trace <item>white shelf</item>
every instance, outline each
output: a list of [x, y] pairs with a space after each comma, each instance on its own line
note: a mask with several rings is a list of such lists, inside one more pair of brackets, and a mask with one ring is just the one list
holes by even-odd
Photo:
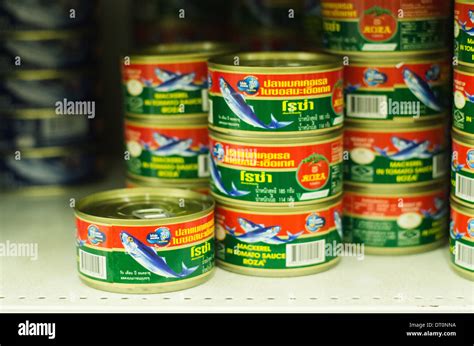
[[145, 312], [369, 312], [474, 312], [474, 284], [458, 276], [450, 269], [447, 247], [423, 254], [400, 257], [388, 257], [366, 256], [362, 262], [353, 258], [343, 258], [340, 264], [327, 272], [305, 277], [276, 279], [251, 277], [230, 273], [219, 269], [210, 281], [198, 287], [179, 292], [150, 295], [121, 295], [95, 290], [81, 283], [77, 276], [75, 261], [75, 241], [74, 218], [68, 202], [71, 197], [79, 197], [93, 191], [110, 188], [111, 182], [75, 190], [60, 196], [30, 198], [18, 195], [0, 197], [0, 242], [38, 243], [39, 257], [37, 261], [19, 257], [0, 257], [0, 312], [108, 312], [112, 311]]

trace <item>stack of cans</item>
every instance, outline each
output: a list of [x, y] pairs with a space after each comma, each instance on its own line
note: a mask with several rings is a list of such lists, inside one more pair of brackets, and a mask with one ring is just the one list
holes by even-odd
[[328, 55], [304, 52], [247, 52], [211, 58], [209, 62], [209, 117], [211, 161], [211, 192], [216, 200], [216, 216], [217, 260], [219, 265], [228, 270], [249, 275], [270, 276], [291, 276], [311, 274], [325, 270], [336, 264], [339, 258], [335, 250], [342, 240], [342, 180], [343, 70], [341, 61]]
[[125, 58], [122, 70], [123, 86], [126, 116], [125, 123], [126, 158], [128, 175], [128, 186], [185, 188], [207, 193], [209, 183], [208, 138], [207, 119], [208, 115], [207, 58], [230, 51], [229, 46], [208, 42], [198, 42], [185, 44], [165, 44], [145, 49]]
[[474, 30], [474, 1], [464, 0], [457, 0], [455, 4], [454, 14], [455, 18], [454, 37], [455, 59], [453, 95], [453, 118], [451, 175], [452, 173], [450, 241], [450, 247], [451, 261], [456, 271], [467, 278], [474, 280], [474, 121], [474, 41], [472, 37]]
[[93, 175], [97, 161], [85, 146], [92, 136], [92, 121], [95, 116], [95, 104], [93, 100], [94, 84], [94, 76], [90, 68], [94, 58], [94, 45], [91, 36], [96, 7], [95, 1], [60, 0], [48, 1], [0, 0], [0, 168], [0, 190], [43, 189], [82, 182]]
[[367, 253], [380, 254], [405, 254], [429, 250], [441, 244], [445, 238], [448, 220], [447, 151], [449, 147], [449, 137], [447, 119], [451, 78], [451, 57], [447, 49], [449, 45], [447, 28], [451, 22], [451, 5], [449, 1], [439, 0], [390, 1], [386, 0], [365, 1], [361, 0], [322, 0], [322, 9], [324, 36], [323, 41], [326, 51], [343, 56], [345, 67], [345, 108], [346, 124], [344, 137], [346, 157], [344, 168], [345, 184], [344, 211], [344, 223], [345, 241], [363, 243]]

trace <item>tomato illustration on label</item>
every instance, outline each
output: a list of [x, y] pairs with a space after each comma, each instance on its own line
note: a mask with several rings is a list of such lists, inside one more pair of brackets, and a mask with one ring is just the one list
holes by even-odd
[[328, 180], [329, 174], [329, 163], [325, 157], [321, 155], [317, 154], [313, 154], [302, 161], [299, 166], [297, 172], [297, 180], [300, 185], [304, 188], [308, 190], [317, 190], [325, 186]]
[[362, 36], [371, 41], [381, 42], [389, 40], [396, 34], [397, 28], [397, 22], [390, 10], [376, 6], [375, 6], [365, 11], [364, 12], [359, 22], [359, 29]]
[[342, 80], [339, 80], [334, 86], [334, 88], [332, 96], [332, 105], [333, 111], [337, 114], [342, 114], [344, 109], [344, 88]]

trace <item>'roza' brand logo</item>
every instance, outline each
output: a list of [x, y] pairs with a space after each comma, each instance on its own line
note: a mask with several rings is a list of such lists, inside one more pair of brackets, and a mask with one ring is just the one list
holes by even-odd
[[366, 10], [363, 14], [359, 21], [359, 30], [362, 36], [366, 38], [367, 40], [377, 42], [381, 42], [386, 41], [390, 39], [396, 34], [397, 28], [397, 22], [390, 10], [386, 9], [376, 6]]
[[257, 78], [253, 76], [248, 76], [243, 79], [244, 80], [240, 80], [237, 82], [237, 86], [238, 90], [250, 95], [253, 95], [257, 93], [259, 89], [259, 83]]
[[254, 173], [245, 171], [241, 171], [240, 174], [240, 181], [246, 183], [272, 183], [273, 179], [272, 175], [263, 171], [259, 173]]
[[321, 229], [325, 224], [326, 223], [325, 218], [321, 217], [316, 213], [310, 213], [306, 218], [305, 226], [306, 230], [307, 230], [314, 233]]
[[344, 81], [340, 80], [334, 85], [334, 87], [332, 95], [332, 108], [335, 113], [339, 115], [343, 115], [344, 105], [344, 91], [343, 82]]
[[191, 249], [191, 258], [201, 257], [202, 256], [207, 253], [211, 251], [211, 245], [208, 241], [207, 243], [199, 246], [193, 246]]
[[467, 225], [467, 230], [470, 236], [473, 237], [474, 237], [474, 219], [472, 218], [468, 220]]
[[304, 189], [309, 190], [316, 190], [320, 189], [325, 186], [329, 179], [329, 164], [327, 160], [324, 156], [317, 154], [312, 154], [301, 162], [298, 168], [297, 173], [297, 181]]
[[171, 233], [168, 227], [161, 227], [157, 229], [153, 232], [148, 234], [147, 236], [147, 240], [150, 244], [154, 244], [160, 246], [167, 246], [169, 243], [171, 239]]
[[213, 157], [219, 161], [221, 161], [224, 159], [225, 155], [225, 150], [222, 144], [220, 143], [216, 143], [213, 148], [212, 155]]
[[95, 225], [90, 225], [88, 228], [88, 238], [91, 243], [95, 245], [105, 242], [106, 237], [104, 233], [100, 231], [98, 227]]
[[314, 110], [314, 101], [309, 101], [306, 99], [303, 101], [283, 101], [282, 104], [282, 112], [285, 113], [300, 113], [303, 111], [310, 110]]
[[364, 71], [364, 75], [363, 80], [366, 85], [371, 86], [373, 87], [378, 85], [383, 84], [387, 81], [387, 75], [381, 72], [377, 69], [371, 68], [369, 68]]

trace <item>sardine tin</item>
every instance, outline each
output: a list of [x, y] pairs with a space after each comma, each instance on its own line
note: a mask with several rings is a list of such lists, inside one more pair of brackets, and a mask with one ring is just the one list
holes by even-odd
[[209, 185], [209, 181], [195, 180], [184, 181], [182, 180], [162, 180], [153, 178], [151, 179], [144, 179], [140, 177], [133, 177], [129, 176], [126, 180], [126, 187], [133, 188], [141, 187], [154, 188], [176, 188], [195, 191], [201, 193], [206, 194], [210, 194]]
[[342, 199], [338, 197], [322, 203], [316, 203], [304, 206], [263, 208], [250, 206], [236, 206], [223, 203], [217, 198], [216, 217], [216, 254], [217, 264], [224, 269], [247, 275], [281, 277], [307, 275], [327, 270], [337, 263], [339, 259], [337, 253], [329, 254], [325, 252], [326, 245], [331, 245], [334, 249], [341, 243], [342, 231]]
[[0, 116], [0, 150], [20, 148], [27, 148], [51, 146], [60, 146], [78, 143], [85, 143], [85, 140], [91, 136], [92, 129], [91, 122], [85, 117], [70, 117], [56, 114], [54, 111], [38, 109], [27, 112], [22, 112], [2, 113]]
[[77, 203], [75, 210], [77, 230], [77, 255], [79, 276], [86, 284], [98, 289], [114, 292], [127, 293], [155, 293], [180, 290], [200, 284], [211, 277], [214, 267], [214, 203], [211, 198], [195, 192], [176, 189], [162, 189], [137, 188], [114, 190], [96, 193], [84, 198]]
[[455, 0], [454, 5], [454, 54], [459, 64], [471, 67], [474, 67], [474, 18], [472, 14], [472, 6], [474, 5], [474, 1], [470, 0]]
[[451, 264], [455, 271], [467, 279], [474, 281], [474, 265], [473, 261], [474, 253], [474, 209], [466, 207], [457, 203], [457, 202], [451, 199], [451, 211], [450, 234], [450, 256]]
[[300, 136], [297, 140], [284, 138], [238, 137], [218, 134], [211, 131], [209, 144], [211, 155], [210, 169], [211, 173], [211, 188], [212, 194], [229, 203], [236, 205], [278, 206], [306, 204], [312, 204], [330, 199], [342, 193], [342, 131], [337, 130], [318, 136]]
[[76, 186], [80, 183], [88, 182], [97, 178], [100, 168], [100, 162], [96, 154], [88, 148], [74, 147], [46, 147], [42, 148], [32, 148], [17, 150], [11, 150], [0, 152], [0, 191], [15, 192], [24, 192], [30, 194], [44, 194], [55, 193], [64, 190], [64, 187], [71, 186]]
[[[272, 136], [277, 132], [281, 135], [296, 135], [300, 133], [322, 133], [343, 127], [343, 89], [342, 60], [325, 54], [305, 52], [246, 52], [214, 57], [209, 60], [209, 84], [210, 100], [209, 119], [210, 129], [224, 133], [245, 135]], [[234, 63], [238, 58], [238, 64]]]
[[400, 187], [392, 188], [375, 188], [346, 185], [344, 187], [344, 195], [343, 202], [344, 210], [343, 225], [345, 241], [353, 243], [363, 243], [366, 254], [391, 255], [400, 255], [428, 251], [442, 244], [446, 238], [447, 234], [449, 208], [448, 201], [448, 188], [442, 184], [436, 184], [417, 189]]
[[179, 115], [183, 117], [198, 114], [207, 113], [208, 109], [207, 70], [207, 60], [212, 56], [231, 51], [232, 47], [228, 45], [209, 42], [197, 42], [182, 44], [164, 44], [143, 50], [124, 58], [122, 66], [122, 80], [126, 113], [138, 115], [157, 115], [164, 116]]
[[184, 180], [195, 179], [207, 179], [209, 175], [209, 166], [208, 131], [204, 116], [201, 121], [194, 123], [188, 121], [169, 119], [150, 119], [137, 121], [131, 117], [125, 119], [125, 138], [127, 150], [131, 157], [126, 162], [129, 174], [137, 177]]
[[459, 65], [454, 68], [453, 97], [453, 113], [452, 123], [454, 128], [464, 135], [474, 137], [474, 69]]
[[354, 185], [389, 186], [413, 186], [429, 185], [436, 181], [440, 181], [448, 176], [448, 141], [447, 124], [443, 121], [436, 123], [395, 123], [388, 127], [375, 124], [359, 126], [349, 123], [344, 130], [344, 149], [348, 154], [348, 159], [344, 161], [344, 173], [345, 181]]
[[468, 137], [460, 133], [455, 128], [452, 133], [452, 145], [451, 168], [451, 177], [452, 199], [461, 204], [467, 205], [469, 207], [474, 207], [474, 138]]
[[385, 55], [397, 55], [404, 56], [426, 52], [445, 51], [449, 36], [446, 28], [450, 26], [450, 15], [452, 11], [451, 1], [441, 0], [433, 0], [429, 1], [421, 0], [376, 0], [372, 1], [362, 0], [321, 0], [323, 23], [323, 42], [326, 49], [336, 54], [354, 54], [379, 57]]
[[344, 67], [345, 113], [346, 119], [356, 122], [371, 122], [390, 123], [394, 121], [416, 121], [444, 117], [449, 105], [446, 101], [449, 97], [451, 85], [451, 61], [448, 55], [420, 55], [409, 57], [404, 57], [381, 59], [370, 59], [358, 57], [349, 57], [350, 62]]

